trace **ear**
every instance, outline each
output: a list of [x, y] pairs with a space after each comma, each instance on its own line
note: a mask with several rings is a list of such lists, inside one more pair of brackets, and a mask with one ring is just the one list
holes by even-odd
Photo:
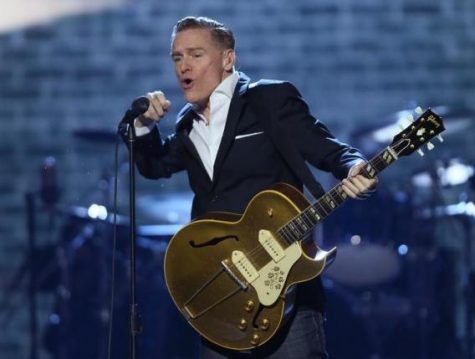
[[224, 50], [223, 55], [223, 67], [225, 70], [226, 71], [231, 72], [233, 68], [236, 60], [235, 51], [231, 49], [226, 49], [228, 50]]

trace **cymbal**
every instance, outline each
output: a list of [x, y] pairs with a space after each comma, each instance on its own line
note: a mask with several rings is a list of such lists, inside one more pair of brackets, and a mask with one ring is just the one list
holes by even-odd
[[463, 201], [461, 202], [444, 206], [437, 206], [433, 208], [425, 208], [415, 212], [418, 217], [426, 219], [452, 217], [471, 217], [475, 218], [475, 206], [474, 202], [467, 202]]
[[415, 171], [412, 176], [411, 181], [414, 186], [422, 188], [424, 187], [429, 188], [436, 184], [446, 187], [456, 186], [472, 181], [475, 174], [475, 168], [467, 161], [460, 158], [452, 158], [442, 161], [437, 161], [431, 165], [431, 167]]
[[[56, 211], [74, 218], [86, 220], [91, 220], [108, 223], [114, 223], [114, 213], [110, 212], [103, 206], [96, 204], [92, 204], [88, 207], [78, 206], [71, 206], [59, 205], [56, 207]], [[128, 217], [123, 215], [116, 214], [116, 218], [117, 224], [122, 225], [128, 225], [129, 221]]]
[[354, 287], [366, 287], [381, 284], [393, 279], [399, 274], [400, 268], [399, 258], [395, 252], [385, 246], [373, 244], [360, 244], [358, 245], [344, 245], [338, 246], [337, 256], [333, 264], [326, 270], [325, 274], [330, 278], [342, 284]]
[[147, 221], [145, 222], [164, 224], [182, 224], [190, 222], [190, 210], [193, 197], [192, 193], [188, 191], [184, 192], [169, 192], [156, 195], [143, 195], [137, 198], [137, 211], [141, 217]]
[[[363, 126], [351, 134], [354, 141], [359, 143], [359, 147], [368, 152], [373, 152], [381, 149], [382, 144], [390, 143], [395, 135], [401, 131], [400, 126], [406, 127], [410, 124], [406, 119], [411, 115], [415, 120], [418, 116], [414, 110], [406, 109], [394, 113], [377, 121], [371, 125]], [[462, 133], [473, 126], [473, 120], [475, 116], [474, 112], [470, 109], [456, 108], [441, 105], [432, 107], [432, 110], [441, 116], [444, 120], [445, 129], [444, 136], [449, 136], [455, 133]]]
[[114, 131], [107, 128], [81, 128], [73, 131], [73, 135], [77, 138], [83, 140], [99, 143], [114, 143], [117, 138], [117, 132]]

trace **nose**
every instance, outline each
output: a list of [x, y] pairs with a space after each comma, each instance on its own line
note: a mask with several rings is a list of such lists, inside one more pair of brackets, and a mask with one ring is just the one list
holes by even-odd
[[191, 70], [191, 67], [190, 63], [186, 57], [185, 57], [180, 61], [179, 66], [179, 72], [182, 74], [186, 73], [187, 71]]

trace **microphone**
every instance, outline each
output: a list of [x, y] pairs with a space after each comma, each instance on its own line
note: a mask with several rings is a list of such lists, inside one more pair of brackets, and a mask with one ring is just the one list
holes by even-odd
[[126, 128], [127, 125], [133, 126], [134, 119], [146, 112], [149, 107], [150, 103], [149, 98], [142, 96], [135, 99], [132, 103], [130, 107], [125, 113], [119, 125], [119, 130]]

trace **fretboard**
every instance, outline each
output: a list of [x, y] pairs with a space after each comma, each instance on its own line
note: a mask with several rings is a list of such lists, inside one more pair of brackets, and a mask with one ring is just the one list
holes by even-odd
[[[313, 228], [347, 200], [349, 196], [344, 192], [341, 182], [329, 191], [319, 198], [316, 202], [305, 209], [298, 215], [279, 229], [278, 233], [286, 242], [290, 244], [308, 237], [312, 232]], [[361, 172], [366, 178], [374, 178], [382, 171], [397, 160], [398, 156], [392, 148], [389, 146], [369, 161]]]

